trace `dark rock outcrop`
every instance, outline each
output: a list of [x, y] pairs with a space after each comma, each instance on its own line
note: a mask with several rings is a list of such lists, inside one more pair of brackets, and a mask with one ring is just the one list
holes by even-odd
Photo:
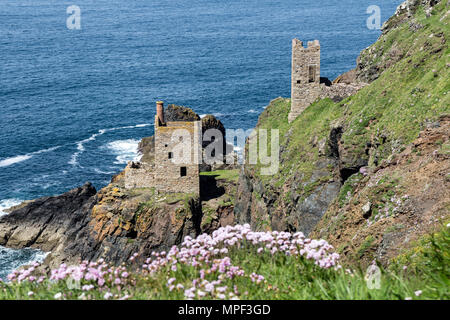
[[142, 162], [153, 163], [154, 161], [154, 151], [155, 143], [154, 136], [149, 136], [151, 137], [146, 137], [142, 138], [138, 145], [138, 152], [143, 155], [142, 156], [141, 160]]
[[[206, 115], [206, 116], [202, 118], [202, 129], [203, 135], [207, 130], [212, 129], [216, 129], [220, 131], [222, 135], [223, 139], [223, 142], [225, 142], [226, 133], [225, 128], [221, 121], [216, 118], [215, 116], [211, 115]], [[203, 147], [207, 147], [208, 142], [203, 142]]]
[[24, 203], [12, 209], [10, 213], [0, 219], [0, 245], [18, 249], [28, 247], [38, 248], [46, 252], [53, 252], [48, 256], [48, 261], [59, 261], [64, 260], [66, 244], [79, 231], [81, 235], [87, 227], [90, 220], [90, 213], [97, 200], [95, 188], [88, 182], [83, 186], [69, 191], [59, 196], [45, 197]]
[[201, 229], [202, 233], [211, 233], [221, 227], [235, 224], [234, 207], [234, 201], [236, 193], [237, 181], [234, 179], [224, 179], [210, 174], [209, 176], [201, 176], [201, 187], [202, 209], [203, 215], [201, 225]]
[[339, 76], [334, 80], [333, 80], [332, 84], [336, 84], [340, 83], [349, 84], [355, 83], [357, 82], [356, 77], [356, 71], [357, 70], [353, 69], [349, 71], [344, 73]]
[[295, 174], [289, 179], [287, 184], [280, 190], [268, 189], [271, 184], [265, 185], [249, 170], [244, 168], [241, 172], [237, 189], [235, 208], [235, 222], [241, 224], [248, 223], [255, 229], [263, 230], [267, 228], [282, 231], [300, 231], [308, 234], [320, 220], [327, 210], [329, 206], [338, 194], [341, 187], [341, 182], [338, 176], [330, 176], [329, 166], [337, 167], [337, 162], [333, 159], [324, 159], [318, 161], [309, 181], [305, 183], [301, 174]]
[[108, 186], [100, 191], [97, 196], [98, 201], [89, 214], [88, 223], [86, 227], [71, 234], [63, 244], [64, 250], [63, 258], [56, 262], [77, 258], [89, 260], [103, 259], [117, 263], [124, 262], [134, 253], [138, 253], [142, 257], [148, 257], [152, 251], [168, 250], [174, 245], [180, 244], [183, 238], [188, 235], [195, 237], [200, 233], [200, 225], [202, 216], [200, 199], [182, 194], [158, 194], [153, 190], [142, 189], [129, 191], [116, 184]]
[[183, 106], [179, 106], [171, 104], [166, 109], [165, 107], [164, 113], [165, 121], [169, 122], [172, 121], [199, 121], [201, 117], [197, 114], [191, 109]]
[[0, 219], [0, 245], [18, 249], [28, 247], [37, 248], [49, 253], [44, 264], [53, 267], [63, 262], [71, 263], [80, 260], [95, 260], [101, 258], [114, 263], [118, 263], [128, 260], [133, 253], [140, 253], [142, 257], [147, 256], [154, 250], [167, 250], [172, 246], [180, 243], [186, 235], [195, 236], [199, 234], [202, 215], [200, 199], [181, 194], [175, 195], [155, 194], [154, 190], [125, 190], [120, 185], [121, 175], [114, 177], [114, 182], [96, 193], [95, 188], [89, 183], [58, 196], [41, 198], [22, 204]]
[[20, 206], [15, 210], [13, 209], [11, 213], [0, 218], [0, 245], [15, 248], [34, 247], [39, 248], [45, 251], [51, 251], [57, 249], [60, 244], [62, 239], [66, 237], [69, 230], [73, 231], [79, 228], [83, 228], [83, 224], [90, 210], [96, 202], [96, 190], [90, 183], [86, 183], [84, 186], [77, 188], [58, 196], [40, 198]]

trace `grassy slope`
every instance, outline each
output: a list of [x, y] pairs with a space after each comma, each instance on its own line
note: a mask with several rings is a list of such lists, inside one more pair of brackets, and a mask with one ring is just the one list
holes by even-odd
[[[265, 277], [264, 281], [258, 283], [251, 281], [248, 276], [226, 279], [220, 284], [229, 288], [241, 299], [413, 299], [449, 299], [450, 260], [449, 251], [450, 235], [449, 228], [444, 226], [441, 231], [425, 239], [409, 252], [405, 253], [390, 270], [382, 270], [380, 285], [379, 289], [369, 289], [364, 278], [364, 272], [356, 271], [349, 273], [344, 270], [322, 269], [302, 257], [289, 257], [281, 253], [271, 254], [267, 251], [257, 255], [256, 246], [247, 246], [243, 249], [232, 249], [228, 254], [233, 264], [241, 267], [247, 275], [254, 272]], [[152, 276], [139, 272], [130, 272], [130, 275], [123, 279], [119, 291], [118, 286], [107, 284], [100, 288], [95, 281], [83, 280], [78, 288], [70, 287], [71, 282], [66, 280], [55, 282], [46, 280], [39, 284], [27, 281], [20, 284], [7, 285], [0, 283], [0, 299], [105, 299], [105, 292], [110, 292], [113, 300], [124, 297], [135, 299], [184, 299], [184, 288], [169, 290], [167, 283], [169, 278], [176, 278], [176, 283], [188, 288], [192, 286], [192, 280], [199, 277], [199, 268], [179, 264], [177, 272], [170, 270], [170, 266], [164, 268]], [[216, 272], [204, 276], [209, 281], [217, 278]], [[81, 286], [90, 284], [94, 287], [88, 291], [82, 290]]]
[[[448, 16], [441, 20], [446, 11], [445, 0], [434, 8], [432, 17], [426, 18], [422, 8], [415, 13], [415, 21], [424, 27], [416, 31], [411, 31], [408, 22], [393, 27], [372, 46], [363, 52], [361, 59], [370, 59], [372, 64], [381, 66], [393, 59], [394, 52], [398, 62], [383, 72], [380, 77], [355, 95], [335, 104], [329, 99], [320, 100], [311, 105], [292, 123], [288, 125], [287, 118], [290, 108], [290, 100], [281, 98], [272, 101], [259, 118], [258, 128], [280, 130], [280, 144], [283, 151], [280, 156], [281, 165], [278, 174], [271, 176], [259, 176], [259, 165], [245, 167], [248, 171], [265, 185], [266, 192], [279, 192], [281, 186], [288, 184], [296, 172], [302, 175], [302, 182], [296, 191], [304, 198], [321, 182], [309, 180], [319, 158], [318, 147], [313, 143], [329, 137], [331, 126], [338, 124], [343, 127], [344, 131], [341, 141], [343, 147], [353, 160], [367, 159], [371, 166], [391, 157], [393, 153], [399, 152], [418, 135], [419, 131], [429, 122], [436, 120], [443, 114], [450, 114], [450, 69], [447, 64], [450, 51], [446, 42], [449, 35]], [[378, 145], [368, 156], [365, 151], [367, 144]], [[289, 194], [281, 194], [280, 199], [289, 200]], [[332, 176], [334, 168], [327, 168]]]
[[[310, 172], [314, 165], [314, 161], [318, 158], [317, 149], [311, 146], [311, 139], [316, 136], [318, 141], [328, 136], [332, 123], [338, 123], [344, 126], [342, 141], [345, 147], [351, 149], [355, 156], [365, 157], [364, 152], [367, 142], [371, 142], [382, 134], [386, 136], [386, 142], [380, 146], [379, 155], [380, 159], [386, 159], [402, 145], [410, 143], [424, 127], [426, 121], [436, 120], [440, 115], [450, 113], [450, 81], [450, 70], [447, 64], [450, 51], [445, 41], [449, 34], [448, 17], [439, 21], [446, 10], [444, 1], [434, 9], [432, 17], [426, 18], [421, 8], [416, 14], [416, 21], [422, 24], [423, 28], [417, 31], [411, 31], [408, 23], [404, 23], [381, 37], [365, 54], [377, 53], [373, 63], [378, 64], [382, 60], [388, 60], [392, 51], [401, 52], [403, 56], [395, 65], [383, 72], [378, 79], [353, 96], [336, 104], [328, 99], [318, 101], [312, 105], [291, 124], [286, 123], [290, 107], [289, 99], [275, 99], [260, 117], [258, 127], [267, 129], [276, 128], [280, 130], [280, 144], [286, 146], [283, 158], [287, 159], [275, 179], [280, 186], [294, 171]], [[270, 179], [270, 177], [261, 177], [261, 179]]]
[[203, 176], [212, 176], [216, 178], [216, 180], [224, 180], [232, 182], [237, 182], [239, 174], [239, 170], [237, 169], [233, 169], [231, 170], [220, 170], [205, 172], [201, 172], [200, 175]]

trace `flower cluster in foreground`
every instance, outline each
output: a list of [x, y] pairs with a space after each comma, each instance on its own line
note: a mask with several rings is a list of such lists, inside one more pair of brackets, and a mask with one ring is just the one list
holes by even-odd
[[[265, 255], [270, 258], [279, 255], [302, 257], [312, 262], [320, 268], [327, 269], [331, 268], [340, 269], [338, 262], [339, 256], [326, 241], [308, 239], [300, 232], [293, 234], [286, 232], [253, 232], [248, 224], [224, 227], [214, 231], [211, 235], [203, 234], [195, 238], [187, 236], [180, 246], [174, 246], [167, 252], [153, 252], [140, 269], [131, 271], [123, 264], [119, 266], [113, 266], [107, 263], [102, 259], [96, 262], [83, 261], [79, 265], [69, 266], [62, 264], [58, 268], [51, 271], [50, 275], [36, 275], [39, 268], [39, 263], [15, 271], [7, 277], [11, 283], [19, 283], [26, 282], [38, 285], [44, 282], [50, 285], [62, 284], [68, 291], [55, 293], [54, 299], [88, 299], [92, 298], [115, 299], [127, 299], [131, 297], [131, 288], [136, 286], [137, 277], [160, 279], [165, 282], [165, 288], [171, 292], [179, 292], [186, 299], [212, 298], [217, 299], [239, 299], [241, 293], [235, 283], [236, 279], [248, 279], [249, 283], [259, 285], [266, 282], [265, 277], [254, 272], [248, 273], [241, 267], [233, 263], [231, 253], [244, 252], [244, 254]], [[132, 263], [138, 258], [138, 254], [134, 254], [130, 259]], [[27, 296], [34, 297], [34, 292], [30, 291]]]
[[[292, 256], [301, 256], [313, 260], [315, 264], [322, 268], [341, 268], [338, 263], [339, 255], [331, 251], [333, 247], [324, 240], [312, 240], [307, 238], [300, 232], [293, 234], [286, 232], [251, 232], [250, 225], [243, 225], [229, 226], [216, 230], [211, 235], [203, 234], [196, 238], [186, 237], [180, 247], [174, 246], [169, 252], [153, 253], [143, 266], [151, 275], [168, 268], [175, 272], [181, 265], [188, 265], [198, 270], [198, 278], [193, 279], [190, 287], [185, 289], [183, 284], [177, 284], [176, 278], [170, 278], [167, 283], [170, 290], [179, 290], [184, 289], [184, 296], [188, 299], [201, 298], [205, 297], [222, 299], [229, 298], [236, 298], [239, 294], [237, 289], [223, 285], [224, 280], [239, 277], [249, 277], [251, 281], [258, 284], [264, 280], [264, 276], [253, 273], [248, 275], [239, 266], [233, 265], [231, 259], [226, 255], [232, 250], [244, 250], [248, 251], [255, 250], [257, 254], [268, 253], [272, 255], [281, 254]], [[214, 275], [217, 277], [212, 281], [206, 280], [204, 275]]]

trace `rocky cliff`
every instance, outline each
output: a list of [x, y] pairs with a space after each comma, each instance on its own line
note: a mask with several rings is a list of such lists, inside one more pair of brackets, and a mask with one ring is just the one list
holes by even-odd
[[[135, 251], [146, 257], [152, 250], [162, 250], [179, 243], [186, 234], [193, 236], [233, 223], [250, 223], [253, 229], [299, 231], [329, 240], [349, 262], [360, 261], [368, 263], [375, 258], [386, 262], [414, 239], [434, 228], [435, 224], [449, 216], [449, 138], [450, 72], [448, 39], [449, 3], [444, 1], [405, 1], [385, 25], [378, 41], [361, 53], [355, 69], [336, 79], [334, 83], [361, 81], [370, 83], [356, 94], [343, 100], [321, 99], [312, 104], [293, 123], [287, 123], [291, 100], [282, 98], [274, 99], [260, 116], [256, 128], [280, 130], [280, 171], [268, 177], [260, 174], [261, 165], [245, 165], [239, 170], [221, 170], [202, 174], [201, 198], [186, 194], [161, 194], [150, 188], [124, 189], [123, 172], [113, 178], [110, 184], [98, 192], [89, 183], [59, 196], [42, 198], [22, 204], [0, 219], [0, 245], [16, 248], [32, 247], [52, 252], [47, 258], [47, 264], [54, 265], [64, 261], [104, 259], [118, 263], [128, 259]], [[189, 109], [173, 106], [167, 109], [166, 119], [198, 120], [199, 116]], [[144, 161], [153, 162], [153, 138], [144, 138], [140, 145]], [[204, 117], [204, 127], [224, 130], [223, 125], [214, 117]]]
[[419, 239], [422, 235], [430, 233], [439, 228], [441, 222], [446, 221], [450, 215], [450, 115], [440, 117], [433, 125], [420, 132], [419, 136], [401, 152], [395, 154], [390, 160], [372, 169], [370, 173], [364, 170], [351, 176], [345, 183], [312, 233], [313, 237], [325, 238], [336, 247], [342, 257], [348, 261], [361, 261], [367, 265], [374, 259], [386, 264], [412, 242]]
[[[448, 170], [448, 140], [444, 137], [448, 129], [449, 99], [448, 26], [449, 4], [445, 1], [408, 1], [401, 5], [394, 16], [385, 23], [382, 34], [376, 43], [363, 51], [357, 61], [356, 69], [337, 78], [334, 83], [357, 80], [370, 83], [354, 95], [337, 103], [327, 99], [318, 100], [308, 108], [290, 125], [287, 120], [291, 100], [280, 98], [272, 101], [259, 118], [257, 128], [280, 130], [280, 171], [272, 176], [260, 175], [260, 165], [246, 165], [241, 169], [235, 206], [236, 221], [240, 223], [248, 222], [256, 229], [295, 230], [314, 234], [329, 240], [344, 252], [359, 252], [356, 258], [368, 261], [375, 257], [382, 260], [392, 254], [402, 243], [410, 241], [412, 232], [422, 234], [426, 228], [413, 228], [410, 224], [419, 223], [418, 217], [424, 215], [424, 224], [448, 216], [449, 193], [438, 192], [430, 198], [427, 190], [449, 189]], [[366, 225], [385, 208], [390, 212], [392, 207], [370, 193], [366, 183], [395, 162], [395, 166], [385, 171], [389, 175], [404, 176], [405, 180], [394, 183], [385, 188], [398, 188], [388, 192], [391, 197], [401, 197], [407, 195], [410, 206], [403, 209], [408, 211], [409, 223], [397, 222], [404, 226], [395, 233], [391, 230], [397, 223], [395, 218], [389, 223], [374, 221], [367, 230]], [[442, 137], [422, 150], [415, 149], [417, 159], [407, 154], [422, 136], [430, 134]], [[425, 184], [418, 184], [409, 170], [420, 170]], [[436, 128], [436, 133], [427, 132], [427, 128]], [[398, 191], [402, 188], [409, 190], [402, 195]], [[432, 152], [440, 154], [437, 159]], [[427, 199], [428, 206], [421, 203]], [[363, 176], [365, 183], [359, 184]], [[352, 217], [358, 211], [358, 218]]]
[[58, 265], [62, 262], [75, 262], [79, 260], [96, 260], [100, 258], [118, 263], [128, 260], [134, 252], [148, 256], [154, 250], [165, 250], [178, 243], [187, 235], [194, 236], [199, 234], [202, 215], [200, 200], [189, 195], [181, 194], [157, 194], [151, 189], [143, 189], [127, 190], [122, 187], [120, 175], [109, 185], [97, 193], [94, 187], [89, 183], [58, 196], [42, 198], [21, 205], [0, 220], [0, 245], [15, 248], [34, 247], [50, 253], [47, 257], [46, 264], [52, 266]]
[[[194, 237], [203, 232], [210, 232], [221, 226], [233, 223], [234, 179], [222, 179], [213, 173], [202, 177], [203, 183], [201, 198], [190, 194], [157, 192], [154, 188], [144, 188], [126, 189], [124, 182], [125, 170], [112, 178], [111, 183], [98, 192], [90, 183], [58, 196], [46, 197], [23, 203], [11, 209], [9, 214], [0, 218], [0, 245], [15, 248], [34, 247], [50, 253], [46, 259], [46, 265], [55, 266], [63, 262], [71, 263], [80, 260], [96, 260], [101, 258], [118, 264], [127, 260], [135, 253], [139, 253], [141, 257], [149, 256], [152, 251], [166, 250], [179, 243], [188, 235]], [[170, 105], [166, 110], [166, 118], [172, 121], [191, 121], [201, 118], [189, 108]], [[139, 146], [144, 161], [153, 162], [154, 142], [153, 137], [143, 138]], [[204, 127], [225, 131], [222, 123], [212, 115], [204, 117]]]

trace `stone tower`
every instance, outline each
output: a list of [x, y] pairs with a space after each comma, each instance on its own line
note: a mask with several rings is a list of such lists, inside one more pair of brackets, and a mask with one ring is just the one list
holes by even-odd
[[162, 101], [158, 101], [155, 119], [155, 143], [154, 186], [158, 191], [167, 192], [187, 193], [200, 194], [200, 186], [199, 167], [201, 154], [202, 132], [201, 121], [177, 121], [165, 122], [164, 117], [164, 107]]
[[306, 49], [303, 45], [303, 42], [297, 39], [293, 39], [292, 44], [291, 98], [291, 109], [288, 117], [288, 121], [291, 122], [307, 108], [312, 103], [319, 97], [320, 93], [320, 45], [318, 40], [309, 41]]

